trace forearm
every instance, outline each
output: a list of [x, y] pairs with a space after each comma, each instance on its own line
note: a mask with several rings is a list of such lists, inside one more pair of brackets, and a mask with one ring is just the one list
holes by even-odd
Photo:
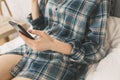
[[38, 2], [38, 0], [32, 0], [32, 18], [33, 20], [38, 18], [40, 15], [39, 7]]
[[60, 41], [55, 39], [53, 44], [51, 48], [53, 48], [51, 50], [62, 53], [66, 55], [70, 55], [72, 48], [72, 46], [71, 45]]

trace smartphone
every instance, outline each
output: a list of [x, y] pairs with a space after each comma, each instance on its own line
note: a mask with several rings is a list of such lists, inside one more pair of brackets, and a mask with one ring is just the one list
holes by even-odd
[[13, 26], [18, 32], [20, 32], [27, 37], [31, 39], [34, 39], [23, 27], [19, 24], [12, 21], [9, 21], [9, 24]]

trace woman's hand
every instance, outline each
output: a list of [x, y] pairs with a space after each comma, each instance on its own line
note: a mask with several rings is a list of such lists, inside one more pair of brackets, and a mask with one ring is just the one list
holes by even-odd
[[37, 31], [39, 30], [29, 30], [30, 33], [34, 34], [39, 36], [40, 37], [35, 40], [30, 39], [25, 36], [19, 32], [20, 37], [25, 41], [25, 43], [35, 51], [42, 51], [51, 50], [52, 46], [54, 43], [54, 39], [48, 35], [48, 34], [43, 31], [39, 31], [41, 30]]
[[59, 52], [66, 55], [70, 55], [70, 54], [72, 50], [72, 46], [69, 44], [63, 42], [51, 37], [46, 33], [43, 31], [33, 30], [29, 30], [30, 33], [35, 34], [39, 36], [40, 37], [35, 40], [31, 40], [33, 39], [28, 38], [19, 32], [19, 34], [28, 46], [30, 47], [35, 51], [43, 51], [50, 50], [54, 51]]

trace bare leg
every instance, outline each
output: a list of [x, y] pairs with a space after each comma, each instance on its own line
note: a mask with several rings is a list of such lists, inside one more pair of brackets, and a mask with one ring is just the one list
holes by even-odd
[[0, 56], [0, 80], [8, 80], [12, 79], [12, 76], [9, 72], [9, 71], [13, 65], [17, 64], [18, 62], [22, 57], [23, 56], [18, 55], [6, 54], [8, 55], [4, 55]]
[[21, 77], [17, 77], [11, 80], [33, 80], [31, 79]]

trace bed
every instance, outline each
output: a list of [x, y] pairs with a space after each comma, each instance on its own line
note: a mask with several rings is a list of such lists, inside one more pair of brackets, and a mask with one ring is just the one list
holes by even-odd
[[[111, 13], [112, 17], [111, 15], [108, 19], [106, 30], [107, 36], [106, 34], [105, 44], [105, 48], [108, 52], [108, 55], [98, 63], [92, 64], [89, 66], [89, 69], [86, 75], [86, 76], [85, 80], [120, 80], [120, 68], [119, 70], [120, 66], [120, 23], [119, 25], [120, 21], [120, 12], [117, 13], [117, 11], [119, 11], [117, 6], [119, 5], [120, 1], [120, 0], [113, 0], [111, 1], [115, 1], [112, 5], [114, 4], [114, 6], [112, 6]], [[0, 54], [3, 54], [24, 44], [25, 44], [23, 40], [19, 37], [17, 37], [17, 38], [7, 43], [4, 43], [6, 44], [0, 46]], [[114, 12], [113, 10], [114, 8]]]

